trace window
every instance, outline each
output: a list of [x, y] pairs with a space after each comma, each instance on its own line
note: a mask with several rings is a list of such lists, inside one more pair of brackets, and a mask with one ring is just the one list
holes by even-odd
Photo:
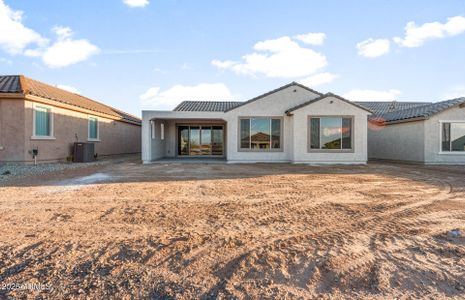
[[258, 117], [256, 118], [241, 118], [239, 131], [240, 133], [240, 149], [245, 150], [270, 151], [275, 150], [281, 150], [282, 122], [281, 118]]
[[309, 120], [309, 150], [352, 150], [353, 122], [353, 117], [311, 117]]
[[164, 140], [164, 123], [161, 123], [160, 126], [160, 139], [163, 140]]
[[33, 117], [34, 121], [34, 136], [39, 138], [44, 137], [53, 137], [53, 122], [51, 108], [42, 106], [34, 106], [34, 113]]
[[155, 121], [151, 120], [153, 121], [150, 121], [151, 127], [151, 138], [154, 139], [155, 139]]
[[98, 119], [95, 117], [89, 117], [88, 122], [88, 140], [95, 141], [99, 140], [99, 132]]
[[465, 122], [444, 122], [441, 129], [442, 141], [442, 146], [441, 150], [444, 152], [465, 152]]

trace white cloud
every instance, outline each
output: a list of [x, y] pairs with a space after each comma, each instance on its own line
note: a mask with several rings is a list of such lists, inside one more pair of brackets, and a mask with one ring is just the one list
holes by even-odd
[[319, 73], [303, 79], [299, 80], [299, 84], [300, 83], [308, 87], [314, 87], [329, 83], [331, 82], [339, 76], [337, 75], [332, 73], [326, 72], [322, 73]]
[[72, 93], [79, 94], [79, 90], [72, 86], [66, 85], [57, 85], [58, 88], [68, 91]]
[[387, 39], [377, 39], [375, 40], [370, 38], [357, 44], [358, 54], [362, 56], [372, 58], [381, 56], [387, 54], [390, 50], [390, 41]]
[[[57, 68], [68, 66], [86, 60], [91, 56], [99, 52], [99, 48], [88, 41], [84, 39], [72, 39], [73, 31], [68, 27], [62, 27], [58, 26], [51, 29], [56, 35], [56, 41], [50, 45], [50, 41], [33, 30], [26, 27], [22, 24], [22, 11], [14, 11], [10, 8], [1, 0], [0, 1], [0, 47], [10, 54], [21, 54], [30, 57], [39, 57], [48, 67]], [[28, 47], [34, 46], [34, 49]]]
[[233, 61], [228, 60], [222, 61], [218, 60], [214, 60], [210, 63], [220, 69], [228, 69], [233, 67], [233, 66], [238, 63]]
[[392, 101], [396, 100], [401, 93], [399, 90], [393, 89], [388, 90], [384, 91], [380, 90], [370, 90], [354, 89], [344, 94], [343, 97], [350, 100], [355, 101]]
[[193, 86], [176, 85], [166, 90], [161, 91], [160, 87], [154, 87], [150, 88], [143, 94], [139, 97], [144, 107], [156, 109], [162, 109], [164, 110], [173, 108], [183, 100], [198, 100], [211, 101], [232, 100], [233, 96], [227, 86], [222, 83], [203, 83]]
[[123, 0], [123, 3], [130, 7], [144, 7], [148, 5], [149, 3], [149, 1], [147, 0]]
[[324, 33], [308, 33], [306, 34], [302, 34], [295, 36], [295, 39], [302, 41], [304, 43], [311, 45], [323, 45], [326, 38], [326, 34]]
[[252, 75], [252, 76], [261, 74], [268, 77], [279, 78], [291, 78], [308, 76], [316, 72], [327, 65], [326, 56], [311, 49], [302, 47], [288, 36], [285, 36], [277, 39], [262, 41], [255, 44], [254, 48], [254, 52], [243, 56], [243, 62], [236, 62], [229, 60], [222, 61], [218, 60], [213, 60], [211, 64], [221, 69], [228, 69], [233, 71], [238, 74]]
[[99, 53], [100, 49], [85, 39], [78, 39], [76, 40], [72, 39], [73, 31], [68, 27], [54, 27], [53, 30], [57, 36], [57, 41], [43, 51], [38, 50], [34, 55], [41, 55], [43, 61], [49, 68], [59, 68], [71, 65], [86, 60], [91, 56]]
[[419, 26], [416, 25], [415, 22], [408, 22], [405, 28], [405, 38], [395, 37], [394, 40], [397, 44], [403, 47], [408, 47], [410, 48], [422, 46], [427, 40], [438, 39], [461, 34], [465, 32], [465, 18], [461, 16], [457, 16], [448, 18], [448, 22], [444, 23], [437, 22], [425, 23]]
[[25, 48], [31, 45], [41, 46], [47, 43], [47, 39], [44, 38], [39, 34], [33, 30], [28, 28], [22, 24], [22, 19], [23, 11], [14, 11], [5, 4], [3, 0], [0, 0], [0, 47], [8, 53], [13, 55], [16, 54], [21, 54]]

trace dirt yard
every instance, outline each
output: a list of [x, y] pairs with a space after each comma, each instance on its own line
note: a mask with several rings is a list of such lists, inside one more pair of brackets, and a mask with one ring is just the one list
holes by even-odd
[[[215, 164], [162, 164], [143, 166], [133, 160], [120, 163], [10, 180], [0, 186], [0, 297], [22, 297], [102, 299], [283, 298], [352, 298], [356, 299], [465, 298], [465, 167], [430, 167], [375, 163], [365, 166], [314, 167], [277, 164], [237, 165]], [[459, 228], [463, 237], [449, 237], [450, 231]]]

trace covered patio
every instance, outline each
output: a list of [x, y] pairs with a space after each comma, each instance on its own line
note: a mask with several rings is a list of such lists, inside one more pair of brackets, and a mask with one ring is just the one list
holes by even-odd
[[143, 139], [148, 139], [149, 143], [142, 143], [148, 145], [150, 157], [144, 157], [144, 163], [159, 161], [167, 161], [180, 160], [187, 161], [191, 160], [195, 162], [204, 161], [225, 161], [226, 157], [226, 121], [218, 116], [212, 116], [212, 118], [205, 118], [205, 114], [201, 117], [192, 117], [192, 113], [188, 116], [182, 116], [182, 112], [167, 115], [163, 112], [160, 112], [149, 119], [148, 132], [143, 132], [144, 136]]

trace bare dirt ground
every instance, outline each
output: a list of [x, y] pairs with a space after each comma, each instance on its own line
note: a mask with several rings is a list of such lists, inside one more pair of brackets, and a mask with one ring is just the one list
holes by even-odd
[[134, 160], [112, 164], [12, 180], [0, 186], [0, 285], [40, 283], [48, 287], [43, 289], [0, 289], [0, 297], [105, 299], [278, 298], [364, 298], [371, 299], [450, 298], [463, 299], [465, 295], [465, 238], [449, 237], [446, 232], [456, 228], [465, 231], [465, 167], [431, 167], [375, 163], [364, 166], [313, 167], [278, 164], [236, 165], [214, 164], [162, 164], [143, 166]]

